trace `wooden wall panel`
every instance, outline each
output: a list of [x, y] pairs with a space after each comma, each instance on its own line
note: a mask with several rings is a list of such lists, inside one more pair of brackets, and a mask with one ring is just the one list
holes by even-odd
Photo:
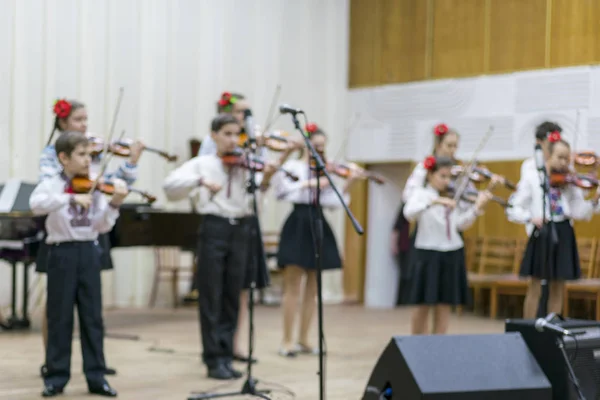
[[600, 1], [596, 0], [552, 0], [552, 9], [551, 13], [552, 29], [550, 36], [550, 66], [553, 67], [594, 63], [600, 61]]
[[485, 23], [485, 0], [435, 0], [433, 12], [432, 56], [431, 78], [444, 78], [476, 75], [484, 73]]
[[505, 73], [523, 70], [600, 63], [600, 0], [350, 0], [350, 32], [349, 87], [373, 86], [431, 79], [473, 76], [489, 73]]
[[428, 20], [428, 5], [432, 3], [427, 0], [398, 0], [396, 1], [384, 1], [380, 2], [382, 22], [381, 27], [382, 36], [380, 69], [381, 69], [380, 81], [382, 84], [414, 81], [426, 79], [426, 63]]
[[546, 15], [548, 0], [488, 0], [489, 7], [488, 11], [489, 29], [489, 65], [485, 72], [500, 73], [518, 70], [543, 68], [546, 64]]
[[350, 191], [350, 195], [351, 201], [349, 206], [350, 210], [364, 230], [364, 235], [357, 234], [351, 222], [348, 219], [345, 226], [344, 267], [343, 277], [344, 295], [346, 301], [363, 301], [365, 276], [366, 246], [366, 238], [368, 231], [367, 223], [368, 197], [368, 181], [359, 181], [354, 184]]
[[349, 52], [349, 87], [374, 86], [381, 83], [380, 78], [381, 44], [382, 35], [381, 16], [381, 6], [382, 2], [369, 0], [351, 0], [350, 9], [350, 37], [351, 49]]

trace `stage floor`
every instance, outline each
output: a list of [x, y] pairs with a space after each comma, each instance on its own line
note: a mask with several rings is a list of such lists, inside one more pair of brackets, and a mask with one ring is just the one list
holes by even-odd
[[[245, 378], [224, 383], [207, 379], [205, 370], [200, 361], [199, 328], [195, 308], [182, 308], [175, 310], [107, 310], [105, 321], [109, 337], [105, 341], [107, 365], [118, 370], [118, 376], [108, 378], [111, 385], [118, 390], [120, 399], [133, 400], [185, 400], [191, 392], [207, 391], [221, 385], [221, 391], [240, 390]], [[325, 323], [328, 354], [326, 361], [326, 398], [332, 400], [360, 399], [366, 383], [378, 357], [393, 335], [405, 335], [409, 333], [410, 311], [406, 309], [384, 310], [365, 309], [361, 306], [336, 305], [325, 307]], [[256, 352], [259, 362], [253, 369], [253, 375], [261, 381], [260, 388], [277, 389], [269, 397], [273, 399], [318, 399], [318, 356], [300, 356], [295, 359], [281, 358], [277, 353], [281, 337], [281, 321], [279, 308], [262, 306], [256, 308]], [[36, 318], [31, 332], [0, 332], [0, 399], [25, 400], [41, 398], [42, 381], [38, 372], [43, 360], [43, 348], [41, 340], [40, 321]], [[505, 323], [467, 314], [452, 317], [449, 333], [502, 333]], [[79, 341], [77, 335], [73, 343], [72, 378], [62, 398], [75, 399], [95, 398], [87, 394], [87, 388], [81, 370], [82, 366]], [[295, 398], [281, 390], [281, 385], [295, 393]], [[131, 335], [139, 336], [139, 340], [131, 340]], [[251, 396], [240, 396], [235, 398], [256, 398]], [[244, 364], [235, 364], [239, 368], [245, 368]]]

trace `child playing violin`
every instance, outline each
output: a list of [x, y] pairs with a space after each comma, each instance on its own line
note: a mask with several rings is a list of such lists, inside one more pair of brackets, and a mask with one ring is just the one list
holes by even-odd
[[[55, 102], [53, 109], [55, 116], [53, 127], [47, 146], [42, 151], [39, 162], [39, 182], [58, 176], [63, 168], [57, 155], [55, 145], [51, 143], [56, 131], [58, 131], [60, 136], [67, 131], [79, 132], [83, 134], [88, 134], [88, 115], [85, 105], [77, 100], [66, 100], [62, 99]], [[116, 178], [120, 179], [131, 185], [137, 180], [137, 163], [145, 146], [139, 141], [132, 145], [130, 159], [122, 164], [116, 171], [104, 174], [104, 179], [109, 180]], [[103, 250], [102, 255], [102, 270], [109, 270], [113, 268], [112, 260], [110, 256], [110, 242], [108, 234], [100, 234], [98, 239]], [[47, 247], [43, 242], [40, 247], [36, 261], [36, 271], [40, 273], [46, 273], [47, 265]], [[101, 156], [91, 158], [90, 170], [92, 174], [98, 173], [101, 162]], [[42, 324], [43, 341], [45, 347], [48, 339], [47, 322], [44, 317]], [[107, 374], [113, 375], [117, 372], [112, 368], [107, 368]], [[42, 376], [47, 369], [42, 366]]]
[[[560, 313], [562, 308], [564, 283], [567, 280], [577, 280], [580, 276], [580, 264], [575, 234], [571, 220], [590, 220], [594, 212], [599, 212], [598, 203], [600, 191], [596, 192], [591, 200], [585, 200], [582, 189], [570, 184], [558, 187], [549, 186], [545, 214], [542, 216], [542, 202], [543, 195], [540, 177], [537, 170], [529, 168], [523, 172], [517, 190], [511, 197], [509, 201], [512, 206], [506, 210], [509, 221], [525, 224], [531, 223], [533, 227], [521, 265], [520, 275], [530, 279], [523, 312], [524, 318], [535, 318], [541, 293], [541, 279], [549, 280], [549, 296], [547, 302], [548, 312]], [[545, 164], [548, 174], [569, 171], [571, 149], [569, 144], [561, 138], [557, 131], [549, 135], [547, 144], [548, 158]], [[549, 242], [547, 234], [553, 237], [551, 249], [546, 248]], [[543, 265], [544, 251], [547, 255], [547, 265]]]
[[[406, 182], [404, 188], [402, 195], [402, 203], [392, 231], [391, 246], [393, 255], [397, 257], [400, 269], [400, 278], [397, 304], [400, 305], [407, 303], [411, 285], [412, 276], [410, 255], [413, 250], [417, 229], [416, 225], [412, 235], [410, 234], [409, 225], [404, 216], [403, 209], [404, 205], [415, 190], [425, 187], [427, 180], [427, 170], [421, 161], [415, 167]], [[448, 127], [446, 124], [438, 124], [433, 128], [434, 141], [434, 145], [432, 153], [434, 157], [445, 157], [455, 161], [455, 154], [458, 148], [459, 139], [459, 135], [457, 131]]]
[[[287, 218], [281, 231], [277, 258], [279, 267], [284, 269], [284, 287], [282, 303], [284, 333], [279, 353], [283, 357], [294, 357], [299, 353], [318, 354], [318, 350], [308, 338], [316, 304], [317, 286], [315, 258], [315, 244], [313, 238], [314, 219], [320, 211], [315, 204], [315, 189], [318, 178], [322, 189], [321, 201], [322, 207], [333, 208], [342, 206], [326, 177], [315, 177], [315, 171], [309, 171], [308, 163], [309, 153], [305, 150], [302, 159], [289, 160], [282, 167], [300, 178], [295, 182], [279, 172], [275, 191], [278, 199], [293, 203], [294, 209]], [[334, 234], [326, 219], [323, 219], [322, 234], [322, 270], [338, 269], [343, 266]], [[308, 124], [305, 129], [316, 152], [323, 154], [327, 138], [324, 131], [314, 124]], [[359, 171], [352, 169], [343, 189], [344, 201], [349, 202], [349, 191], [354, 183], [361, 175]], [[298, 302], [303, 291], [298, 342], [294, 342], [292, 337]]]
[[48, 215], [45, 224], [47, 233], [46, 242], [48, 246], [47, 282], [47, 318], [48, 340], [46, 356], [43, 397], [52, 397], [62, 393], [70, 378], [70, 367], [73, 327], [73, 309], [77, 303], [85, 375], [90, 393], [116, 398], [117, 392], [109, 386], [104, 377], [106, 371], [103, 347], [103, 330], [101, 288], [101, 250], [98, 245], [98, 235], [111, 230], [119, 214], [119, 208], [128, 193], [126, 184], [119, 179], [114, 180], [114, 194], [109, 204], [101, 192], [91, 194], [74, 194], [70, 184], [72, 178], [79, 175], [88, 176], [91, 162], [90, 149], [87, 137], [82, 133], [69, 131], [62, 134], [56, 142], [55, 149], [59, 160], [63, 168], [61, 173], [40, 182], [33, 191], [29, 201], [32, 211], [38, 215]]
[[[247, 318], [248, 310], [249, 293], [248, 289], [254, 279], [255, 289], [262, 289], [269, 286], [270, 282], [269, 272], [267, 266], [259, 218], [253, 218], [252, 224], [255, 231], [255, 242], [247, 248], [249, 251], [247, 259], [247, 273], [244, 282], [243, 290], [240, 296], [240, 306], [236, 332], [234, 338], [234, 360], [242, 362], [248, 362], [248, 357], [242, 354], [241, 347], [242, 337], [240, 333], [241, 328]], [[243, 132], [245, 128], [245, 112], [250, 109], [250, 105], [243, 94], [224, 92], [217, 103], [217, 113], [230, 114], [235, 118], [240, 126], [240, 132]], [[217, 150], [214, 140], [209, 136], [203, 140], [199, 151], [199, 155], [215, 154]], [[285, 161], [294, 150], [300, 147], [301, 143], [290, 140], [288, 143], [288, 149], [283, 152], [278, 162], [279, 165], [283, 164]], [[258, 156], [266, 157], [266, 147], [259, 146]], [[255, 259], [258, 263], [254, 268], [251, 264]], [[260, 145], [260, 136], [259, 136], [256, 143]], [[253, 271], [255, 276], [250, 276]], [[255, 358], [250, 362], [256, 362]]]
[[[246, 183], [249, 177], [249, 172], [241, 167], [225, 165], [220, 158], [236, 150], [240, 127], [239, 122], [231, 114], [220, 114], [211, 122], [211, 137], [216, 145], [216, 154], [201, 155], [190, 160], [169, 174], [164, 182], [163, 187], [168, 199], [174, 201], [186, 198], [192, 190], [199, 188], [198, 202], [196, 208], [202, 216], [202, 221], [199, 231], [197, 285], [199, 293], [199, 311], [203, 351], [203, 360], [208, 369], [208, 376], [217, 379], [229, 379], [242, 377], [242, 373], [232, 368], [233, 352], [233, 340], [236, 329], [240, 302], [240, 294], [246, 278], [249, 232], [253, 223], [251, 198], [247, 191]], [[263, 192], [268, 187], [270, 179], [277, 169], [274, 163], [266, 162], [263, 173], [256, 173], [256, 182]]]
[[413, 274], [408, 299], [408, 303], [416, 305], [412, 318], [412, 334], [423, 334], [427, 333], [427, 321], [429, 312], [433, 310], [433, 334], [443, 334], [447, 332], [451, 305], [467, 305], [468, 295], [467, 275], [463, 248], [464, 244], [460, 233], [471, 226], [477, 217], [482, 215], [484, 207], [492, 197], [489, 191], [481, 191], [473, 204], [456, 203], [453, 199], [441, 197], [451, 183], [451, 167], [455, 164], [451, 158], [430, 156], [422, 163], [427, 172], [425, 187], [417, 187], [405, 202], [403, 213], [408, 221], [417, 223], [419, 227], [415, 238], [414, 253], [411, 257]]

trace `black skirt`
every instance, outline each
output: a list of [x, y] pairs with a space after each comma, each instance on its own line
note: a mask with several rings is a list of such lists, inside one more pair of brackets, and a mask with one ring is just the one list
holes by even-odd
[[[318, 210], [315, 206], [304, 204], [295, 204], [292, 212], [285, 222], [281, 232], [277, 257], [278, 261], [278, 266], [282, 268], [288, 265], [295, 265], [309, 270], [316, 269], [315, 254], [316, 249], [313, 231]], [[321, 265], [323, 270], [337, 269], [341, 268], [342, 264], [335, 237], [331, 228], [326, 219], [323, 216], [323, 238], [321, 260]]]
[[440, 304], [455, 305], [466, 305], [470, 301], [465, 263], [464, 248], [445, 252], [432, 250], [415, 249], [411, 256], [412, 271], [411, 288], [407, 304], [418, 305], [436, 305]]
[[[255, 272], [255, 289], [261, 289], [270, 286], [270, 277], [266, 262], [266, 260], [262, 235], [259, 219], [253, 216], [251, 223], [252, 223], [250, 239], [253, 243], [248, 247], [247, 268], [246, 276], [244, 282], [244, 289], [249, 289], [252, 282], [252, 273]], [[254, 260], [256, 260], [257, 269], [252, 268]], [[251, 234], [254, 232], [256, 233], [255, 237]]]
[[[562, 280], [574, 280], [579, 279], [581, 274], [579, 257], [574, 230], [569, 220], [560, 222], [554, 222], [544, 225], [541, 230], [536, 227], [533, 231], [529, 239], [523, 258], [520, 270], [520, 275], [524, 277], [534, 277], [539, 279]], [[548, 260], [544, 269], [544, 257]]]

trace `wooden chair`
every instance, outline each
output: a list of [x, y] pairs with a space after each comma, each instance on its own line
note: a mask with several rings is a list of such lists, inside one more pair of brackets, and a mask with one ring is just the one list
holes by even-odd
[[574, 299], [582, 299], [592, 301], [596, 301], [596, 320], [600, 320], [600, 269], [597, 264], [600, 259], [600, 249], [597, 238], [583, 238], [577, 240], [578, 252], [579, 252], [581, 271], [581, 279], [577, 281], [567, 282], [565, 286], [563, 302], [563, 316], [568, 318], [570, 310], [569, 300]]
[[281, 275], [281, 271], [277, 266], [277, 255], [279, 244], [279, 232], [267, 231], [262, 233], [267, 265], [269, 271], [271, 282], [270, 288], [261, 290], [259, 300], [261, 304], [274, 304], [270, 302], [265, 301], [265, 292], [268, 290], [273, 291], [273, 290], [281, 292], [282, 288]]
[[508, 266], [508, 259], [510, 258], [511, 269], [510, 273], [498, 277], [491, 282], [490, 293], [490, 318], [493, 319], [497, 318], [498, 310], [498, 301], [499, 295], [510, 295], [525, 296], [527, 291], [529, 279], [527, 278], [523, 278], [519, 276], [519, 271], [524, 251], [525, 251], [527, 240], [521, 239], [515, 239], [515, 245], [512, 256], [506, 256], [506, 266]]
[[482, 291], [485, 289], [492, 289], [493, 284], [499, 279], [503, 278], [512, 274], [514, 270], [515, 259], [515, 255], [517, 247], [517, 240], [513, 238], [493, 237], [485, 237], [478, 241], [475, 252], [476, 257], [478, 254], [477, 271], [469, 273], [469, 285], [473, 288], [474, 294], [474, 303], [475, 307], [481, 304]]
[[179, 280], [182, 272], [191, 278], [193, 274], [193, 269], [181, 266], [181, 250], [177, 247], [155, 247], [154, 251], [155, 267], [153, 283], [150, 296], [149, 306], [153, 308], [155, 306], [159, 283], [163, 280], [170, 280], [173, 304], [175, 309], [179, 304], [179, 293], [178, 295]]

